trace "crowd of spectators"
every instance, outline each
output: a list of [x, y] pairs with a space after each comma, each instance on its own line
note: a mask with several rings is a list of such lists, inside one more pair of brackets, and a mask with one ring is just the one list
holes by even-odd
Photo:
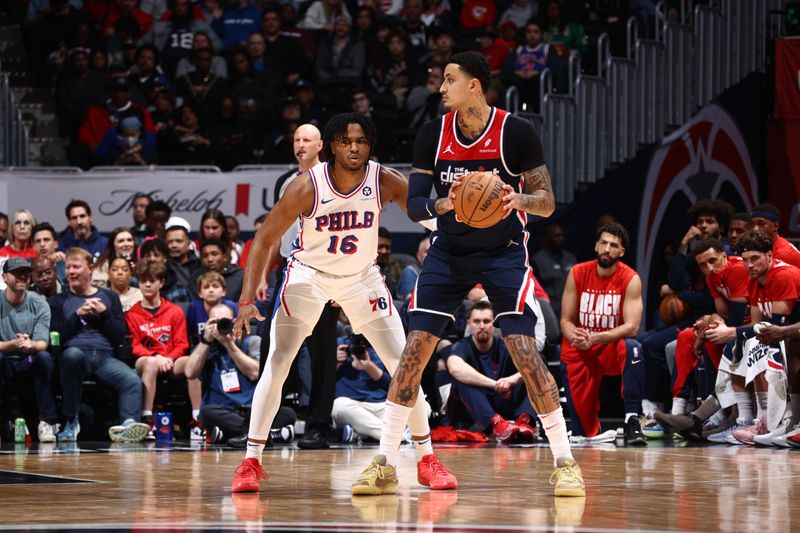
[[551, 0], [308, 0], [302, 1], [218, 0], [30, 0], [25, 23], [32, 64], [42, 83], [53, 84], [60, 134], [70, 140], [67, 152], [69, 163], [83, 167], [102, 165], [216, 165], [226, 170], [242, 164], [292, 163], [291, 138], [299, 124], [310, 123], [322, 128], [330, 115], [351, 110], [370, 115], [381, 133], [376, 154], [382, 161], [408, 161], [415, 131], [425, 122], [443, 114], [439, 89], [444, 66], [453, 53], [467, 49], [479, 50], [488, 57], [495, 79], [488, 96], [489, 103], [502, 105], [506, 87], [517, 86], [528, 111], [538, 105], [538, 75], [546, 68], [552, 70], [556, 91], [565, 91], [567, 59], [572, 49], [580, 53], [585, 70], [593, 68], [593, 47], [599, 34], [624, 25], [625, 16], [642, 11], [635, 4], [626, 9], [608, 1], [574, 2]]

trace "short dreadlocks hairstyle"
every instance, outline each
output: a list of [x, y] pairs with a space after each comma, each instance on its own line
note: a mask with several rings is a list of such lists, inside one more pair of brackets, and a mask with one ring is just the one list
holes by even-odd
[[374, 124], [370, 118], [358, 113], [342, 113], [334, 116], [327, 123], [324, 129], [322, 152], [326, 161], [332, 164], [335, 159], [333, 144], [338, 141], [346, 140], [348, 127], [351, 123], [360, 125], [369, 143], [370, 149], [370, 158], [376, 142], [376, 130]]

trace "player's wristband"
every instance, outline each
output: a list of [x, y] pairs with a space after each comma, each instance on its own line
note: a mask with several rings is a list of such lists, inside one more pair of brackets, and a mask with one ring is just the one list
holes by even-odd
[[254, 300], [240, 300], [238, 303], [239, 307], [245, 306], [248, 305], [252, 305], [255, 303]]

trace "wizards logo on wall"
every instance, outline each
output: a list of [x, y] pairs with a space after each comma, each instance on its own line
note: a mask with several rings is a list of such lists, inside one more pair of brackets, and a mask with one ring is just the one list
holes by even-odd
[[680, 240], [688, 229], [687, 211], [692, 204], [700, 199], [717, 198], [730, 202], [737, 210], [750, 210], [758, 201], [757, 183], [747, 146], [732, 117], [720, 106], [711, 104], [699, 112], [692, 120], [663, 140], [653, 155], [647, 175], [638, 228], [636, 268], [642, 279], [644, 288], [662, 280], [652, 278], [664, 271], [665, 251]]

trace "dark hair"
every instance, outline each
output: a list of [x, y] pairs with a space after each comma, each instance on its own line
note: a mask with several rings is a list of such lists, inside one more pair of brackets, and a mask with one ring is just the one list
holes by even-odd
[[218, 246], [223, 253], [227, 253], [228, 249], [227, 242], [216, 238], [205, 240], [200, 242], [199, 251], [202, 253], [203, 248], [210, 246]]
[[392, 239], [392, 235], [391, 233], [386, 227], [380, 226], [378, 230], [378, 236], [381, 237], [385, 238]]
[[221, 240], [225, 241], [226, 245], [230, 240], [230, 236], [228, 235], [227, 226], [224, 213], [220, 210], [215, 208], [210, 208], [204, 212], [201, 218], [199, 233], [199, 241], [201, 241], [201, 248], [202, 246], [202, 242], [206, 240], [203, 231], [203, 223], [209, 219], [214, 219], [222, 228], [222, 236]]
[[151, 195], [146, 193], [140, 192], [135, 194], [133, 198], [132, 203], [135, 203], [135, 201], [141, 198], [146, 198], [150, 204], [154, 201]]
[[169, 250], [167, 244], [163, 240], [159, 238], [146, 240], [143, 244], [140, 249], [141, 253], [140, 255], [143, 259], [151, 252], [155, 251], [167, 258], [169, 258]]
[[167, 277], [167, 269], [165, 264], [159, 261], [148, 259], [139, 261], [136, 267], [136, 275], [139, 280], [150, 279], [165, 280]]
[[750, 223], [752, 222], [752, 216], [747, 212], [738, 212], [731, 215], [729, 223], [731, 221], [738, 220]]
[[153, 212], [166, 212], [168, 217], [170, 217], [172, 213], [172, 208], [164, 201], [160, 200], [156, 200], [151, 202], [146, 208], [145, 212], [146, 216], [150, 216]]
[[268, 213], [263, 213], [257, 217], [254, 222], [256, 223], [254, 224], [261, 224], [265, 221], [267, 216], [268, 216]]
[[704, 215], [714, 217], [723, 232], [727, 227], [730, 217], [733, 212], [733, 207], [725, 201], [716, 199], [706, 199], [695, 202], [689, 209], [687, 213], [687, 218], [689, 225], [695, 225], [699, 216]]
[[184, 232], [188, 239], [190, 236], [189, 232], [184, 226], [177, 224], [170, 226], [165, 230], [165, 235], [170, 232], [172, 231], [176, 231], [180, 230], [180, 231]]
[[236, 225], [237, 228], [240, 228], [240, 225], [237, 218], [235, 216], [229, 215], [227, 215], [225, 216], [226, 222], [230, 219], [234, 221]]
[[[53, 239], [58, 241], [57, 234], [54, 228], [50, 223], [46, 222], [42, 222], [33, 227], [31, 233], [31, 239], [33, 240], [38, 232], [45, 231], [50, 232]], [[0, 218], [7, 218], [4, 213], [0, 213]]]
[[604, 224], [597, 229], [596, 234], [596, 243], [604, 232], [618, 237], [623, 248], [627, 248], [629, 243], [629, 234], [625, 227], [614, 221], [613, 223]]
[[695, 256], [705, 252], [709, 250], [709, 249], [713, 249], [718, 252], [722, 253], [726, 252], [724, 244], [722, 240], [718, 238], [707, 237], [700, 240], [694, 249], [694, 254]]
[[[97, 266], [105, 264], [111, 265], [110, 264], [112, 260], [118, 257], [115, 249], [114, 242], [117, 236], [122, 233], [125, 232], [129, 233], [133, 237], [135, 237], [133, 231], [127, 227], [117, 227], [110, 233], [106, 248], [96, 262]], [[136, 242], [134, 238], [134, 247], [132, 253], [132, 258], [137, 257], [137, 251], [138, 253]]]
[[772, 251], [773, 245], [772, 239], [767, 235], [758, 231], [750, 231], [745, 233], [738, 238], [736, 243], [739, 253], [742, 254], [748, 251], [753, 251], [762, 253], [766, 253]]
[[65, 209], [65, 214], [68, 221], [70, 217], [70, 211], [74, 208], [79, 207], [83, 207], [86, 211], [89, 216], [92, 214], [91, 209], [86, 201], [78, 199], [72, 199], [67, 205]]
[[150, 44], [142, 44], [136, 49], [135, 60], [137, 63], [140, 58], [142, 52], [146, 51], [150, 51], [154, 54], [155, 62], [158, 63], [159, 59], [159, 51], [154, 45]]
[[332, 164], [335, 159], [333, 145], [338, 141], [347, 139], [348, 126], [351, 124], [357, 124], [361, 127], [369, 143], [370, 149], [370, 153], [368, 157], [371, 157], [376, 141], [376, 130], [374, 124], [370, 118], [357, 113], [341, 113], [332, 117], [327, 123], [324, 129], [322, 154], [325, 160]]
[[0, 219], [10, 220], [7, 214], [3, 212], [0, 212]]
[[484, 94], [488, 91], [492, 80], [490, 67], [486, 56], [476, 51], [471, 50], [454, 54], [447, 64], [456, 64], [468, 75], [479, 80]]
[[490, 310], [494, 313], [492, 305], [490, 301], [486, 300], [477, 300], [472, 306], [469, 311], [467, 319], [469, 319], [474, 311]]

